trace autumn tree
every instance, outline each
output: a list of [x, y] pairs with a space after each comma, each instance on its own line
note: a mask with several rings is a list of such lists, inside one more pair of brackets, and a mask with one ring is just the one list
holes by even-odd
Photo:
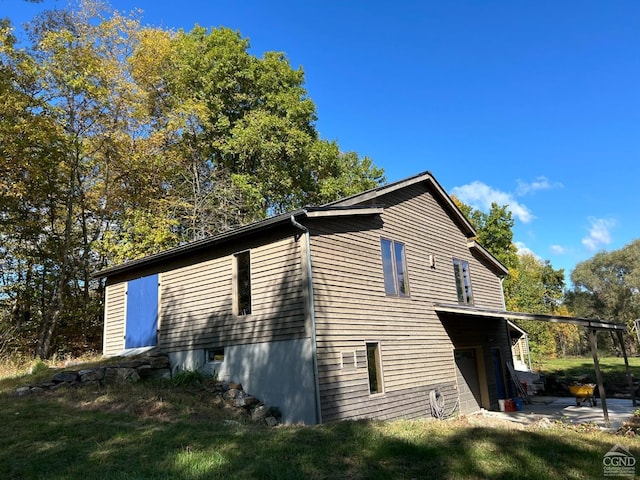
[[[517, 264], [510, 270], [510, 274], [504, 283], [506, 305], [508, 310], [519, 312], [525, 312], [552, 315], [568, 316], [568, 311], [562, 304], [564, 292], [564, 269], [555, 270], [549, 261], [543, 261], [530, 253], [520, 253], [518, 257]], [[575, 353], [579, 347], [579, 334], [576, 325], [560, 324], [529, 320], [517, 320], [518, 325], [528, 332], [533, 356], [537, 358], [554, 355], [563, 352]]]
[[53, 352], [75, 352], [90, 345], [99, 346], [103, 285], [91, 277], [92, 272], [109, 265], [139, 257], [295, 207], [326, 202], [378, 185], [384, 180], [383, 171], [353, 152], [342, 152], [337, 143], [320, 139], [315, 128], [315, 107], [304, 88], [304, 71], [292, 68], [283, 53], [268, 52], [259, 58], [249, 53], [249, 42], [238, 33], [224, 28], [173, 32], [157, 28], [141, 28], [136, 15], [123, 15], [98, 0], [86, 0], [72, 8], [47, 11], [27, 25], [28, 37], [18, 42], [7, 20], [0, 25], [0, 349], [17, 348], [46, 358]]
[[102, 4], [86, 2], [77, 10], [57, 10], [45, 12], [28, 24], [30, 46], [15, 50], [15, 41], [6, 32], [3, 39], [4, 69], [8, 85], [5, 91], [20, 94], [16, 103], [2, 102], [2, 108], [12, 115], [15, 134], [2, 130], [4, 148], [0, 160], [11, 186], [3, 191], [3, 234], [7, 240], [4, 259], [15, 268], [10, 268], [6, 294], [13, 302], [13, 322], [17, 318], [28, 319], [35, 353], [45, 358], [51, 354], [57, 330], [61, 329], [80, 343], [99, 333], [100, 313], [91, 274], [98, 265], [94, 244], [102, 236], [113, 213], [112, 202], [118, 195], [114, 180], [129, 173], [124, 159], [130, 154], [129, 148], [122, 148], [123, 138], [130, 139], [131, 118], [130, 114], [134, 89], [127, 74], [126, 59], [138, 28], [136, 20], [115, 14], [106, 17]]

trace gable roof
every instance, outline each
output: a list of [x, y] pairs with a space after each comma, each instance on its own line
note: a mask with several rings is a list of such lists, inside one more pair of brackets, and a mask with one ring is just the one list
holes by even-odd
[[425, 183], [432, 187], [432, 191], [443, 206], [452, 216], [464, 235], [469, 239], [468, 244], [469, 249], [474, 251], [487, 261], [497, 275], [504, 276], [508, 274], [508, 269], [473, 239], [477, 234], [474, 227], [428, 170], [411, 177], [381, 186], [320, 206], [310, 206], [281, 214], [202, 239], [193, 241], [164, 251], [101, 270], [93, 274], [93, 278], [101, 278], [131, 271], [142, 266], [153, 266], [185, 255], [194, 253], [253, 234], [284, 226], [300, 219], [309, 218], [367, 215], [376, 215], [383, 212], [383, 207], [376, 205], [374, 200], [391, 193], [421, 183]]
[[329, 203], [328, 206], [354, 206], [365, 203], [374, 203], [378, 198], [396, 191], [405, 188], [421, 183], [425, 183], [432, 187], [432, 191], [441, 204], [452, 216], [454, 220], [460, 227], [464, 235], [469, 239], [468, 243], [468, 247], [484, 258], [499, 276], [506, 276], [509, 272], [507, 267], [505, 266], [481, 245], [475, 239], [477, 233], [475, 228], [454, 202], [435, 178], [429, 170], [410, 177], [393, 183], [380, 186], [352, 196]]
[[470, 238], [476, 236], [477, 232], [471, 223], [453, 201], [443, 188], [437, 181], [430, 171], [426, 171], [411, 177], [365, 191], [327, 204], [327, 206], [352, 206], [367, 202], [371, 203], [378, 198], [398, 190], [417, 184], [425, 182], [433, 187], [433, 191], [446, 209], [453, 214], [455, 219], [461, 226], [465, 235]]

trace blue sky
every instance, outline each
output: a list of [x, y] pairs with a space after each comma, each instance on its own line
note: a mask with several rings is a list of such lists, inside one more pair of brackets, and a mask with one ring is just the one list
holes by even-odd
[[[515, 220], [515, 243], [569, 273], [576, 264], [602, 250], [618, 249], [639, 237], [640, 71], [640, 1], [400, 1], [393, 2], [328, 0], [290, 1], [225, 0], [193, 1], [112, 0], [110, 4], [121, 11], [142, 8], [142, 24], [190, 30], [196, 23], [208, 27], [227, 26], [249, 38], [255, 55], [271, 50], [284, 52], [293, 66], [304, 68], [308, 93], [317, 106], [320, 137], [338, 141], [343, 150], [366, 155], [384, 169], [391, 182], [429, 169], [448, 192], [477, 208], [486, 209], [492, 201], [509, 205]], [[67, 2], [50, 0], [34, 5], [21, 0], [0, 0], [0, 14], [19, 24], [44, 8], [63, 7]]]

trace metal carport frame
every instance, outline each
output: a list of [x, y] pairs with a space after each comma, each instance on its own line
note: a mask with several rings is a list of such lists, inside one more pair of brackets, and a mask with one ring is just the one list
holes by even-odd
[[609, 425], [609, 418], [603, 381], [597, 350], [597, 331], [603, 331], [616, 332], [624, 357], [627, 379], [630, 388], [632, 401], [635, 407], [636, 402], [632, 376], [623, 337], [623, 332], [627, 331], [627, 327], [621, 323], [610, 322], [598, 319], [593, 319], [552, 315], [527, 313], [459, 305], [434, 304], [436, 312], [448, 313], [473, 316], [522, 320], [530, 320], [557, 323], [566, 323], [578, 325], [588, 329], [590, 346], [594, 363], [597, 384], [602, 406], [605, 423]]

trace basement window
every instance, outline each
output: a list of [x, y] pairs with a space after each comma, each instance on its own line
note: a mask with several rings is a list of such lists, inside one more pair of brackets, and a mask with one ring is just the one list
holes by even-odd
[[207, 350], [207, 356], [208, 362], [223, 362], [224, 360], [224, 348], [213, 348], [215, 349], [211, 349]]
[[366, 344], [367, 362], [370, 394], [376, 394], [383, 393], [382, 369], [379, 342], [371, 342]]
[[249, 250], [235, 255], [235, 274], [236, 278], [235, 287], [235, 299], [236, 297], [235, 307], [237, 315], [246, 315], [251, 313], [251, 260]]

